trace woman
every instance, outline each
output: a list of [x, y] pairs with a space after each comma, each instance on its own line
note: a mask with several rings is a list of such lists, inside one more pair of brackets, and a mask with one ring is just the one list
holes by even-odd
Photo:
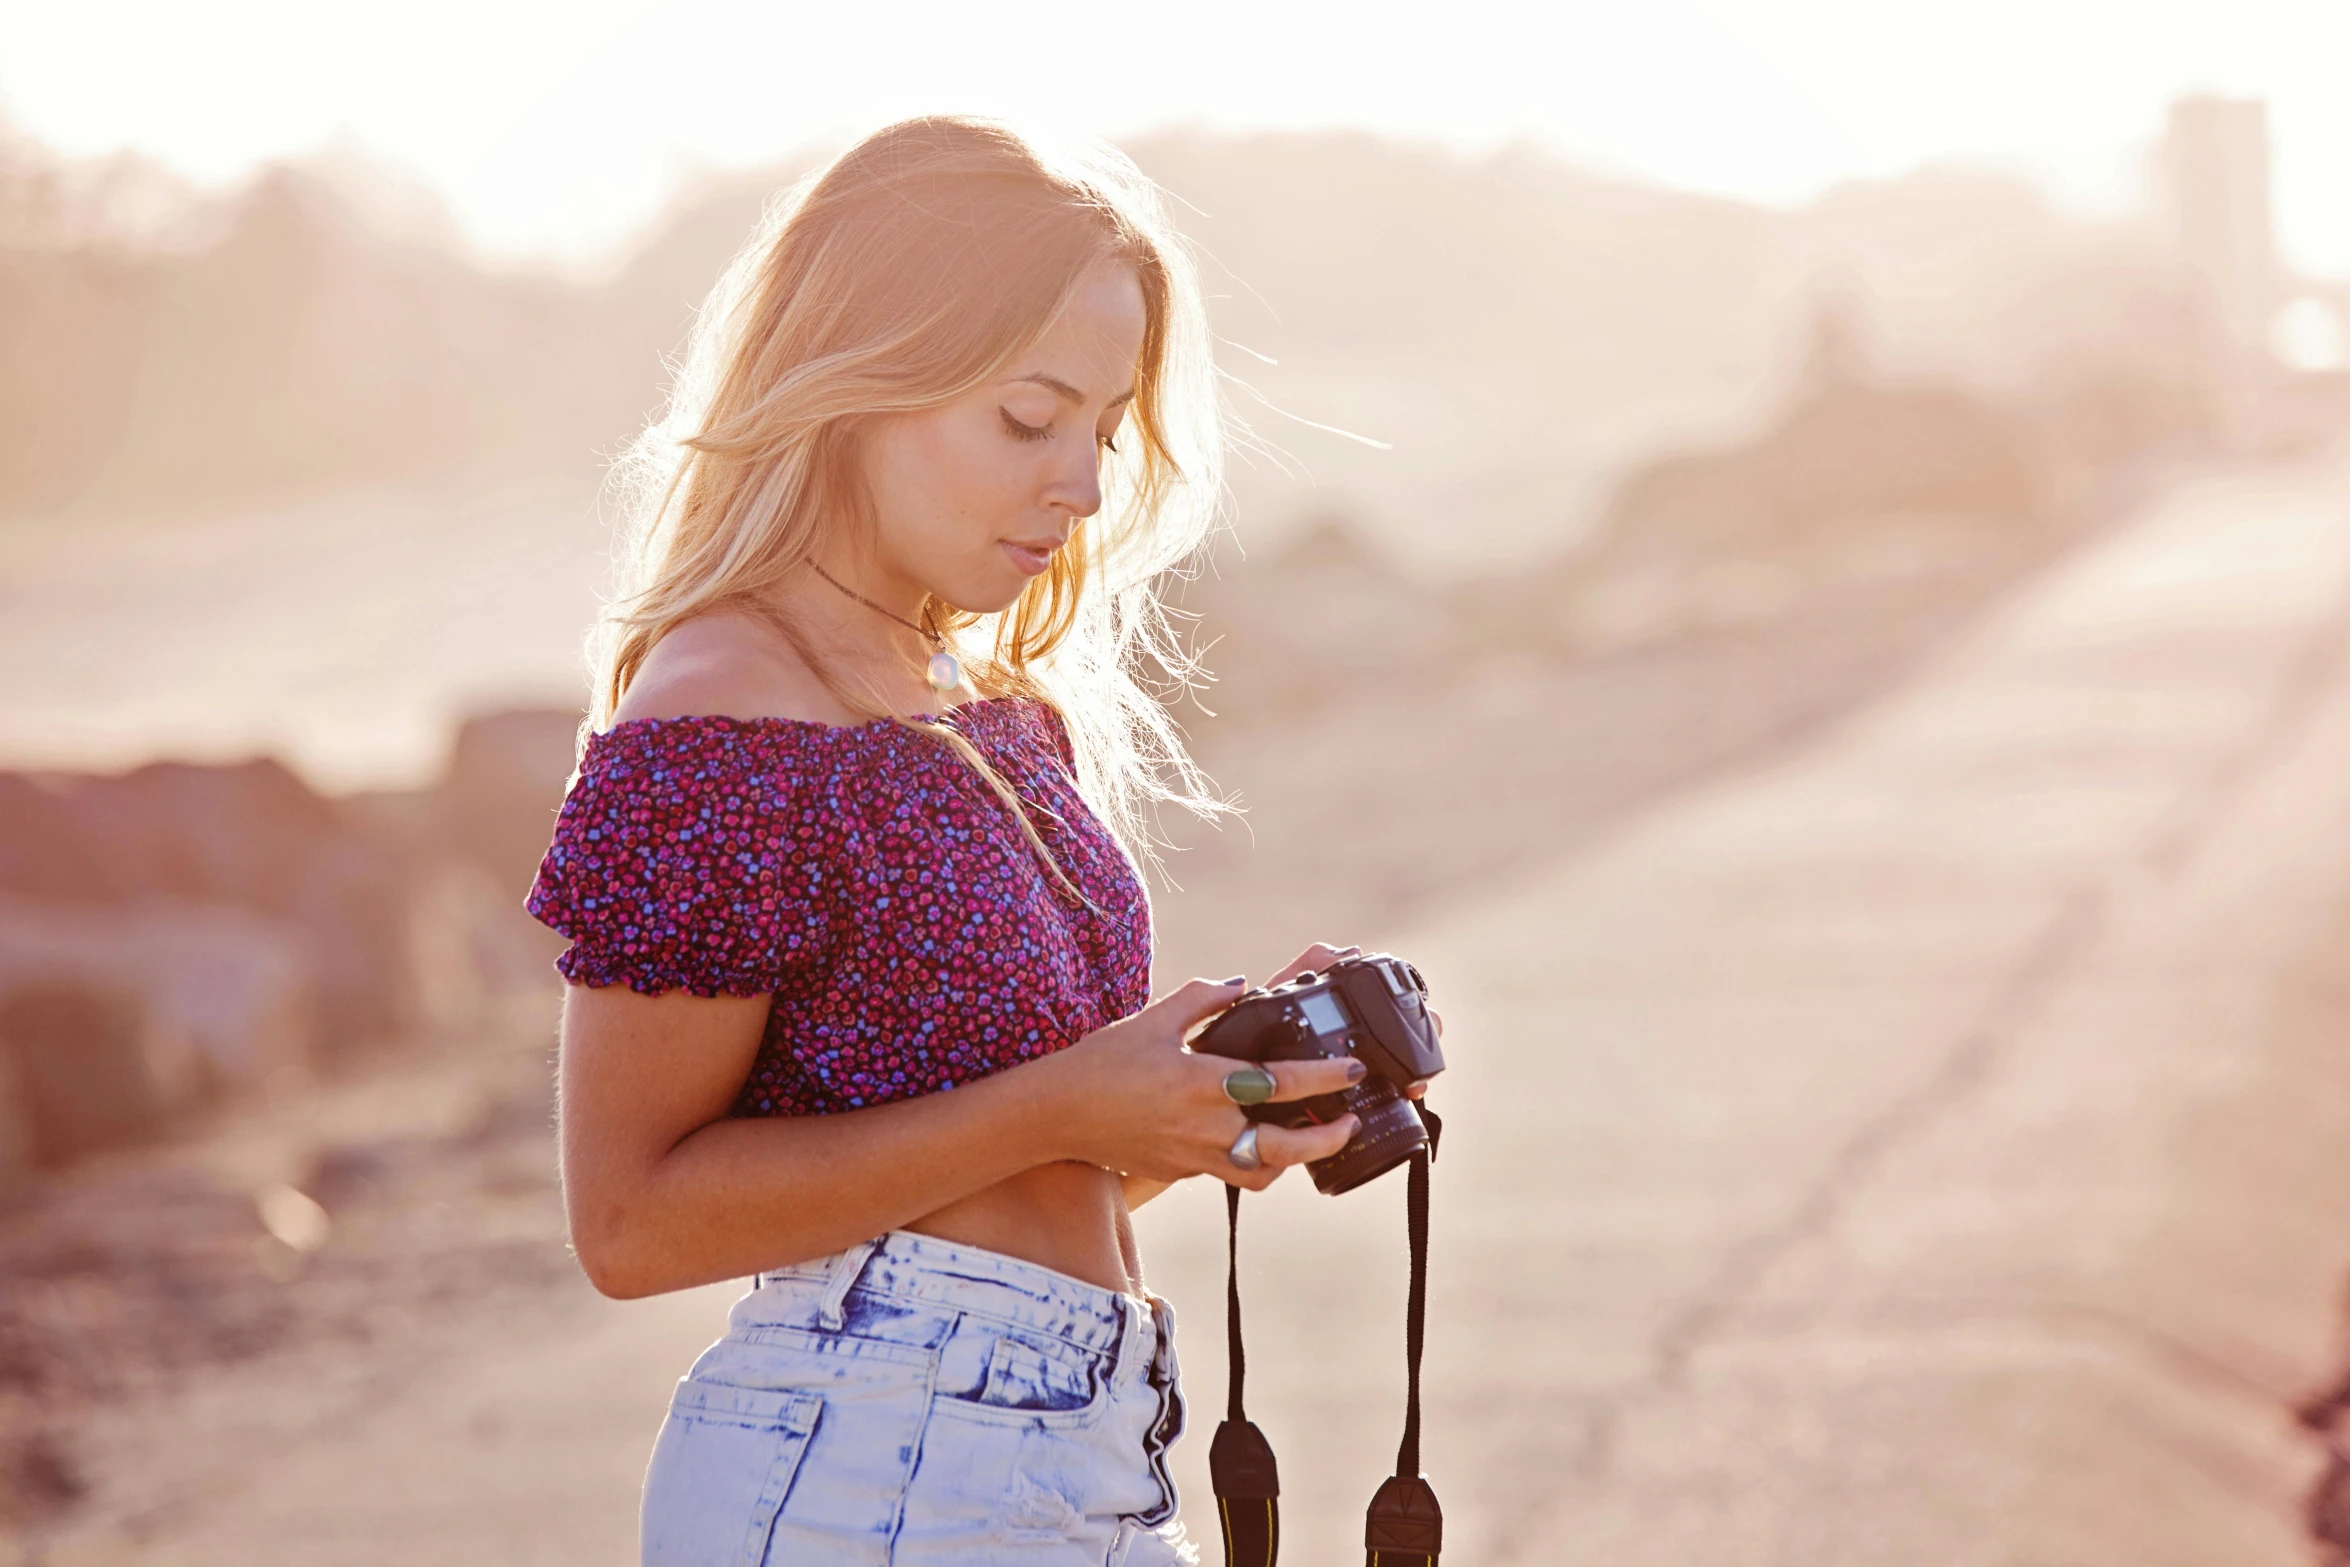
[[[667, 422], [638, 451], [652, 475], [632, 592], [611, 627], [584, 757], [529, 907], [569, 938], [561, 1051], [562, 1173], [575, 1252], [598, 1289], [625, 1298], [753, 1275], [727, 1332], [682, 1381], [647, 1476], [641, 1525], [648, 1563], [1158, 1563], [1190, 1561], [1163, 1455], [1184, 1424], [1168, 1306], [1145, 1289], [1128, 1213], [1173, 1181], [1204, 1173], [1259, 1190], [1291, 1165], [1337, 1152], [1355, 1127], [1253, 1128], [1241, 1104], [1330, 1092], [1361, 1074], [1351, 1061], [1241, 1068], [1187, 1051], [1185, 1033], [1237, 997], [1244, 981], [1194, 982], [1148, 1005], [1149, 909], [1130, 855], [1144, 811], [1163, 801], [1213, 809], [1169, 722], [1134, 677], [1149, 656], [1180, 676], [1150, 585], [1203, 538], [1218, 485], [1218, 419], [1197, 285], [1143, 180], [1111, 155], [1059, 166], [998, 126], [936, 118], [878, 132], [780, 207], [713, 300]], [[1314, 946], [1285, 975], [1340, 955]]]

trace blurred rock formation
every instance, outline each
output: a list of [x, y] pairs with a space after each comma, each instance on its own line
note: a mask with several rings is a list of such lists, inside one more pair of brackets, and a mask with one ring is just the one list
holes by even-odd
[[160, 762], [114, 777], [0, 776], [0, 891], [82, 907], [155, 908], [176, 904], [237, 908], [278, 924], [312, 976], [322, 1038], [355, 1043], [396, 1031], [412, 1020], [402, 893], [407, 872], [397, 855], [276, 761], [258, 760], [229, 766]]
[[118, 776], [0, 773], [0, 1171], [53, 1164], [158, 1130], [173, 1112], [263, 1091], [274, 1078], [332, 1070], [370, 1048], [437, 1027], [463, 1026], [514, 991], [546, 992], [556, 943], [520, 910], [571, 770], [578, 715], [528, 710], [488, 714], [461, 726], [444, 779], [426, 791], [326, 798], [274, 760], [222, 765], [160, 763]]
[[1357, 690], [1441, 684], [1480, 661], [1530, 660], [1553, 667], [1724, 634], [1766, 633], [1802, 617], [1873, 615], [1966, 597], [2080, 537], [2133, 489], [2136, 474], [2196, 448], [2194, 404], [2144, 382], [2072, 389], [2046, 406], [2004, 404], [1949, 384], [1874, 382], [1840, 315], [1829, 312], [1800, 389], [1777, 419], [1743, 442], [1665, 454], [1629, 473], [1595, 521], [1562, 550], [1509, 568], [1451, 580], [1392, 556], [1357, 516], [1327, 511], [1269, 550], [1243, 554], [1226, 543], [1195, 578], [1169, 586], [1214, 682], [1200, 697], [1205, 709], [1247, 721], [1288, 719], [1329, 706]]
[[2025, 418], [1948, 386], [1890, 387], [1844, 384], [1819, 387], [1755, 440], [1733, 448], [1662, 458], [1629, 476], [1587, 542], [1542, 583], [1553, 627], [1570, 644], [1596, 650], [1775, 619], [1817, 607], [1828, 596], [1976, 566], [2019, 550], [2059, 527], [2056, 466], [2043, 432]]
[[14, 1139], [30, 1164], [51, 1165], [146, 1136], [161, 1122], [165, 1107], [144, 1048], [144, 1018], [138, 997], [120, 986], [42, 980], [17, 988], [0, 1001], [0, 1066], [6, 1073], [5, 1102], [14, 1123]]
[[499, 895], [518, 905], [528, 890], [547, 845], [572, 772], [580, 730], [580, 714], [558, 710], [518, 709], [479, 715], [464, 722], [457, 731], [445, 776], [438, 789], [439, 812], [452, 846], [496, 879]]

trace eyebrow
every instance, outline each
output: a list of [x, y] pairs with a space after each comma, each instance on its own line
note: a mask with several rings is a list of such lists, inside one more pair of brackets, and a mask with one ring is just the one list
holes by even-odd
[[[1087, 400], [1085, 393], [1050, 373], [1038, 372], [1010, 378], [1016, 381], [1026, 382], [1044, 386], [1068, 403], [1081, 404]], [[1129, 401], [1136, 395], [1136, 389], [1131, 387], [1110, 401], [1107, 406], [1114, 407]]]

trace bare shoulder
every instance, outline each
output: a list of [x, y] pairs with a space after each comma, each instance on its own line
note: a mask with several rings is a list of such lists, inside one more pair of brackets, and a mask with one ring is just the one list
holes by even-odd
[[614, 713], [614, 721], [693, 716], [800, 719], [828, 723], [847, 723], [855, 720], [781, 637], [744, 615], [719, 611], [678, 624], [652, 648]]

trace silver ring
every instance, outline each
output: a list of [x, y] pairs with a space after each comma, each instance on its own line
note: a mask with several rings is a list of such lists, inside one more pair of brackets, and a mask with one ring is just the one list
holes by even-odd
[[1228, 1159], [1237, 1169], [1254, 1172], [1262, 1167], [1263, 1160], [1258, 1148], [1259, 1127], [1253, 1123], [1246, 1127], [1228, 1150]]

